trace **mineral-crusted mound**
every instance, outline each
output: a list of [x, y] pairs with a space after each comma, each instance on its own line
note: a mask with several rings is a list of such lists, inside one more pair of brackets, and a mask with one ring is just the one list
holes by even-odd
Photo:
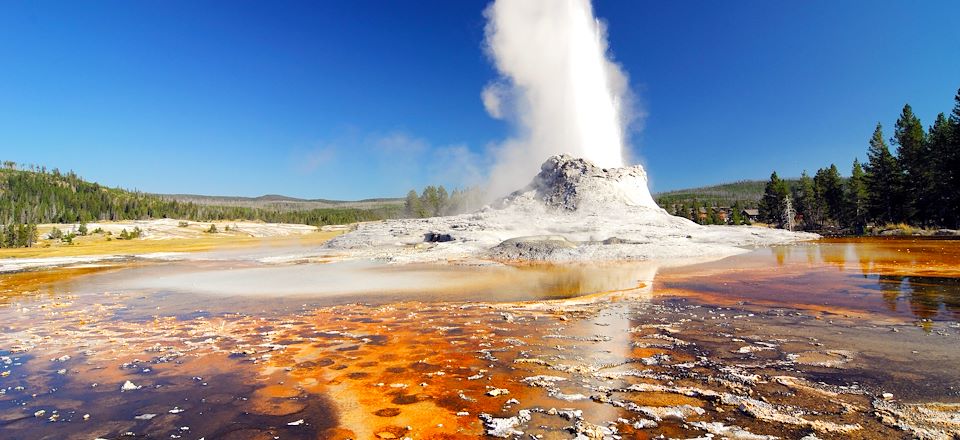
[[497, 201], [493, 206], [501, 209], [532, 200], [549, 207], [554, 207], [569, 211], [604, 210], [622, 206], [644, 207], [659, 210], [648, 189], [647, 174], [641, 165], [629, 167], [606, 169], [598, 167], [585, 159], [577, 159], [565, 154], [551, 157], [541, 166], [541, 171], [527, 187]]
[[566, 261], [659, 260], [708, 260], [745, 252], [746, 248], [814, 239], [817, 235], [756, 227], [702, 226], [683, 218], [673, 216], [657, 206], [648, 190], [646, 173], [641, 166], [607, 169], [600, 168], [586, 160], [559, 154], [548, 159], [529, 185], [472, 214], [421, 219], [403, 219], [361, 224], [356, 230], [332, 240], [327, 246], [347, 257], [371, 258], [395, 262]]

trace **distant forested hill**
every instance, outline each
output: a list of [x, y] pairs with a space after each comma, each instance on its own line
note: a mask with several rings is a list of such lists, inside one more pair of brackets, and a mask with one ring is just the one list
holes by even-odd
[[246, 206], [235, 204], [200, 203], [104, 186], [84, 180], [72, 172], [68, 173], [36, 167], [21, 169], [11, 162], [5, 162], [0, 172], [0, 224], [72, 223], [105, 220], [122, 220], [164, 218], [177, 218], [198, 221], [225, 220], [255, 220], [319, 225], [336, 224], [382, 219], [399, 215], [402, 208], [398, 203], [371, 204], [364, 208], [341, 205], [318, 207], [311, 205], [297, 205], [306, 209], [293, 209], [289, 206]]
[[215, 196], [184, 194], [156, 194], [163, 199], [202, 205], [227, 206], [274, 209], [282, 211], [298, 211], [325, 208], [344, 208], [379, 209], [395, 207], [398, 209], [403, 206], [404, 200], [399, 198], [385, 198], [367, 199], [355, 201], [346, 201], [322, 199], [303, 199], [279, 195], [266, 195], [255, 197]]
[[[756, 180], [743, 180], [735, 182], [696, 188], [684, 189], [658, 193], [654, 196], [660, 206], [667, 209], [677, 204], [688, 204], [694, 201], [711, 206], [720, 206], [729, 207], [738, 202], [746, 208], [755, 208], [763, 195], [766, 181]], [[784, 179], [790, 188], [797, 184], [798, 179]]]

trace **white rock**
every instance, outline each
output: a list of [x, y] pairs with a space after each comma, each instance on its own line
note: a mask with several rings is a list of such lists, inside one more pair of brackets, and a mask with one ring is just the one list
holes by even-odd
[[738, 426], [729, 426], [719, 422], [700, 422], [689, 423], [693, 426], [708, 432], [708, 433], [733, 440], [775, 440], [779, 438], [775, 436], [755, 434], [745, 429]]
[[502, 418], [496, 418], [489, 414], [480, 414], [479, 417], [483, 422], [487, 435], [500, 438], [509, 438], [523, 435], [523, 431], [518, 429], [521, 425], [531, 420], [531, 416], [530, 411], [524, 410], [520, 410], [517, 416]]
[[142, 386], [135, 385], [134, 383], [128, 380], [120, 387], [121, 392], [128, 391], [138, 390], [142, 388]]
[[509, 390], [500, 388], [495, 388], [490, 390], [486, 393], [488, 396], [497, 397], [497, 396], [509, 394]]

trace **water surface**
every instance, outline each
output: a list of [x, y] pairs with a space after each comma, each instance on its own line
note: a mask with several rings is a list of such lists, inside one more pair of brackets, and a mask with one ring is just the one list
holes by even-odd
[[151, 262], [18, 273], [0, 276], [0, 437], [7, 438], [267, 438], [474, 438], [483, 434], [492, 419], [532, 414], [514, 427], [519, 432], [551, 438], [573, 438], [574, 432], [617, 433], [628, 438], [730, 436], [733, 430], [795, 439], [814, 431], [819, 438], [908, 438], [921, 429], [960, 430], [960, 322], [960, 247], [956, 241], [835, 240], [757, 250], [724, 260], [683, 267], [662, 263], [589, 264], [568, 266], [466, 267], [390, 266], [362, 263], [264, 265], [247, 261]]

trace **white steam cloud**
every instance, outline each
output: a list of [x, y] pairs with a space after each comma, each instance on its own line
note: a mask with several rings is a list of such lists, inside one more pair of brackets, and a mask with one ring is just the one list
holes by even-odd
[[491, 170], [489, 190], [492, 196], [501, 196], [526, 184], [545, 159], [554, 154], [567, 153], [590, 160], [602, 167], [620, 167], [625, 165], [625, 128], [630, 120], [628, 80], [623, 71], [608, 55], [605, 26], [595, 18], [589, 0], [497, 0], [486, 9], [486, 49], [502, 77], [485, 86], [481, 96], [485, 109], [494, 118], [507, 120], [516, 125], [516, 136], [495, 147], [495, 165]]

